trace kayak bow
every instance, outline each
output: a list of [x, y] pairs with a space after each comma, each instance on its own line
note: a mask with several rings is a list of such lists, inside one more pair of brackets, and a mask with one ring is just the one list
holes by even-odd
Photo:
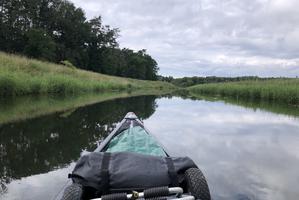
[[207, 182], [203, 174], [189, 157], [170, 157], [160, 143], [146, 129], [143, 123], [133, 112], [129, 112], [117, 126], [98, 146], [95, 151], [82, 156], [78, 161], [73, 171], [69, 176], [74, 182], [64, 190], [62, 200], [80, 200], [84, 199], [103, 200], [165, 200], [169, 199], [176, 200], [193, 200], [197, 199], [204, 200], [210, 200], [211, 198]]
[[168, 156], [168, 155], [160, 143], [155, 139], [153, 135], [149, 134], [149, 131], [144, 127], [143, 123], [133, 112], [129, 112], [120, 123], [108, 136], [105, 140], [101, 142], [95, 152], [132, 152], [156, 156]]

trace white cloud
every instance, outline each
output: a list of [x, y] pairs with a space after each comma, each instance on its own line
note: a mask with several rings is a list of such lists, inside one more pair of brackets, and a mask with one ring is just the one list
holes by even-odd
[[158, 62], [163, 75], [185, 76], [196, 75], [212, 75], [225, 76], [248, 75], [273, 76], [294, 76], [299, 75], [299, 28], [299, 16], [297, 12], [299, 1], [293, 0], [228, 0], [224, 1], [212, 0], [129, 0], [125, 1], [121, 0], [87, 0], [83, 1], [71, 0], [78, 6], [82, 7], [89, 18], [100, 15], [103, 17], [104, 23], [120, 28], [121, 34], [119, 41], [122, 47], [127, 47], [135, 49], [146, 49]]

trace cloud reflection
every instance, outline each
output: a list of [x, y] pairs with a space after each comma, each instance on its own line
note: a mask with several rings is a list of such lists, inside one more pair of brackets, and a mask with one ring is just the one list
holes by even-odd
[[173, 98], [172, 100], [164, 99], [158, 100], [159, 107], [152, 117], [145, 121], [145, 125], [150, 128], [154, 134], [166, 147], [172, 155], [178, 155], [182, 156], [187, 155], [194, 159], [206, 175], [214, 199], [271, 199], [275, 200], [286, 199], [296, 199], [299, 193], [298, 189], [299, 179], [298, 171], [299, 161], [299, 120], [285, 116], [257, 110], [256, 111], [238, 106], [224, 104], [223, 102], [194, 101], [188, 100], [182, 100], [178, 98]]
[[22, 200], [45, 199], [54, 199], [61, 192], [63, 187], [64, 187], [68, 184], [70, 180], [66, 179], [67, 174], [71, 172], [75, 165], [75, 163], [72, 163], [66, 167], [57, 170], [42, 174], [35, 175], [23, 178], [19, 180], [12, 181], [11, 183], [7, 185], [7, 193], [3, 195], [3, 199], [9, 199], [7, 200], [13, 199], [17, 200], [22, 199]]

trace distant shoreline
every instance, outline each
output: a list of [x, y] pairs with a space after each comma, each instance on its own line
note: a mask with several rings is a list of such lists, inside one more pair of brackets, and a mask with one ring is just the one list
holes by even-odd
[[274, 79], [272, 80], [264, 80], [232, 82], [203, 84], [193, 86], [188, 88], [189, 91], [196, 94], [213, 95], [221, 96], [226, 97], [232, 97], [237, 99], [252, 100], [263, 100], [271, 102], [277, 102], [290, 105], [299, 105], [299, 79]]

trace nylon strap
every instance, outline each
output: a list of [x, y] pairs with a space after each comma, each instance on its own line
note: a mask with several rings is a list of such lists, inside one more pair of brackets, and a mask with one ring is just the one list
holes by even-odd
[[102, 194], [107, 194], [109, 191], [109, 165], [111, 154], [112, 153], [106, 152], [103, 155], [103, 157], [101, 167], [101, 188]]
[[173, 161], [170, 157], [166, 157], [165, 156], [168, 169], [168, 173], [171, 181], [171, 186], [175, 187], [179, 186], [178, 177], [176, 172], [175, 169], [173, 162]]

